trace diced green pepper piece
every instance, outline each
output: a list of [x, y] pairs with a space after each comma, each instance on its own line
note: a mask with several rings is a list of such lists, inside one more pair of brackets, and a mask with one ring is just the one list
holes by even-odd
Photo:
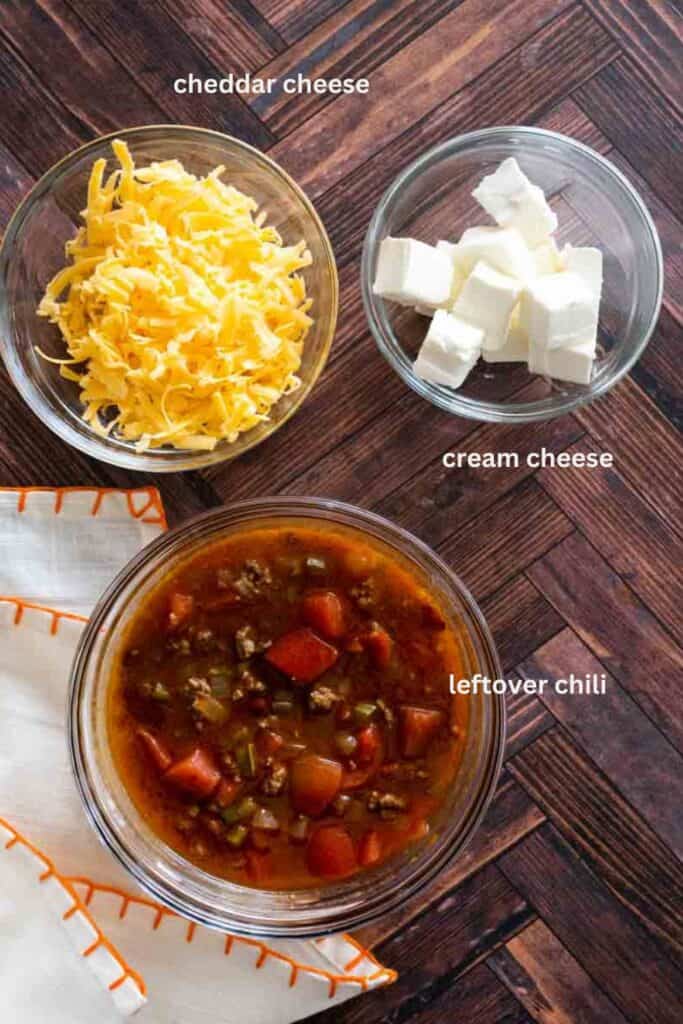
[[294, 710], [294, 696], [292, 692], [287, 690], [276, 690], [273, 697], [272, 710], [275, 715], [285, 715], [292, 714]]
[[246, 826], [239, 824], [237, 824], [225, 834], [225, 841], [232, 847], [236, 849], [241, 848], [247, 839], [248, 834], [248, 830]]
[[237, 822], [242, 822], [250, 820], [258, 809], [259, 806], [252, 796], [247, 796], [235, 804], [229, 806], [221, 811], [220, 815], [225, 824], [233, 824]]
[[235, 756], [239, 770], [242, 776], [246, 778], [254, 778], [257, 771], [257, 755], [254, 743], [249, 742], [244, 744], [240, 744], [236, 749]]
[[375, 716], [377, 709], [377, 705], [373, 702], [358, 702], [353, 707], [353, 716], [359, 724], [364, 725], [370, 722]]
[[154, 700], [163, 703], [170, 701], [170, 694], [168, 688], [161, 682], [157, 681], [153, 685], [150, 696]]

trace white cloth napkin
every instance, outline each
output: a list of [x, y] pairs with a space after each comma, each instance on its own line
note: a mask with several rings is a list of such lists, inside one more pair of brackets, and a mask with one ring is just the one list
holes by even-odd
[[87, 823], [70, 773], [65, 736], [66, 694], [71, 660], [88, 612], [107, 583], [135, 552], [165, 528], [164, 510], [154, 488], [130, 492], [84, 489], [20, 489], [0, 491], [0, 596], [0, 649], [0, 987], [4, 1019], [16, 1024], [93, 1024], [115, 1024], [134, 1012], [141, 1024], [289, 1024], [395, 978], [347, 934], [316, 940], [272, 940], [267, 944], [197, 927], [149, 900], [101, 845]]

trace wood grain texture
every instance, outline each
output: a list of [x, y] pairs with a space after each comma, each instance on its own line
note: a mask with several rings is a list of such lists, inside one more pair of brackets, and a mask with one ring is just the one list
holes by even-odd
[[205, 55], [190, 36], [182, 34], [175, 19], [155, 1], [141, 5], [134, 0], [98, 0], [97, 4], [77, 3], [77, 11], [115, 56], [136, 68], [138, 82], [148, 95], [155, 97], [172, 120], [201, 125], [234, 134], [255, 145], [267, 146], [271, 140], [271, 133], [251, 112], [239, 96], [198, 94], [186, 95], [173, 92], [173, 79], [192, 73], [199, 78], [220, 78], [220, 71]]
[[[683, 637], [683, 623], [679, 612], [683, 603], [683, 579], [679, 571], [683, 563], [683, 545], [672, 525], [660, 518], [617, 471], [603, 468], [590, 473], [568, 470], [560, 474], [543, 470], [537, 475], [541, 485], [585, 535], [599, 548], [636, 593], [644, 599], [679, 643]], [[599, 450], [592, 442], [583, 441], [572, 447], [577, 451], [588, 452]]]
[[[565, 629], [537, 650], [533, 657], [519, 667], [523, 676], [534, 679], [545, 678], [551, 683], [539, 699], [539, 704], [548, 710], [550, 722], [558, 720], [586, 754], [679, 857], [683, 860], [683, 820], [679, 811], [683, 803], [683, 778], [680, 773], [680, 756], [645, 714], [634, 706], [631, 698], [571, 629]], [[556, 680], [567, 676], [567, 665], [578, 679], [606, 674], [605, 693], [596, 698], [557, 692], [552, 685]], [[678, 704], [681, 693], [676, 694], [676, 680], [671, 679], [672, 703]], [[533, 720], [538, 721], [539, 713], [537, 709]]]
[[626, 1019], [596, 984], [591, 977], [567, 950], [542, 920], [536, 920], [490, 957], [487, 962], [492, 971], [510, 989], [525, 1008], [532, 1019], [540, 1024], [572, 1024], [576, 1021], [586, 1024], [626, 1024]]
[[658, 726], [683, 752], [683, 711], [680, 700], [670, 699], [672, 688], [680, 685], [683, 674], [683, 654], [655, 617], [622, 579], [584, 538], [573, 534], [532, 567], [528, 573], [532, 581], [602, 663], [623, 685]]
[[[469, 843], [428, 886], [358, 933], [400, 977], [398, 983], [311, 1019], [322, 1024], [673, 1024], [683, 993], [680, 957], [683, 745], [682, 557], [683, 417], [680, 358], [683, 325], [681, 17], [667, 0], [148, 0], [9, 0], [0, 6], [0, 228], [40, 175], [64, 154], [99, 133], [156, 121], [193, 123], [234, 134], [271, 153], [307, 187], [332, 238], [340, 276], [340, 322], [326, 369], [301, 410], [268, 441], [239, 459], [203, 472], [146, 477], [97, 463], [64, 446], [26, 407], [0, 370], [0, 485], [159, 486], [171, 525], [224, 502], [276, 493], [321, 493], [373, 508], [432, 545], [477, 597], [498, 649], [503, 675], [512, 679], [607, 673], [607, 692], [596, 697], [508, 695], [505, 765], [492, 801]], [[432, 146], [462, 133], [497, 124], [532, 124], [571, 136], [609, 159], [642, 195], [662, 238], [664, 290], [661, 318], [640, 360], [608, 396], [555, 421], [521, 427], [453, 418], [412, 394], [379, 354], [366, 324], [359, 283], [362, 241], [379, 198], [401, 170]], [[261, 76], [368, 76], [370, 95], [348, 97], [187, 95], [173, 92], [176, 76], [219, 77], [248, 71]], [[433, 241], [480, 217], [475, 201], [466, 195], [456, 207], [439, 200], [416, 215], [416, 229]], [[611, 451], [616, 465], [606, 470], [529, 469], [523, 456], [544, 446], [548, 451]], [[444, 468], [443, 452], [517, 452], [523, 465], [513, 468]], [[595, 239], [596, 217], [561, 201], [562, 222], [590, 245]], [[500, 393], [534, 397], [546, 384], [514, 371], [499, 380]], [[403, 321], [418, 345], [425, 323], [407, 311]]]
[[596, 18], [617, 40], [622, 48], [648, 77], [654, 87], [660, 90], [670, 102], [683, 108], [683, 90], [680, 73], [681, 19], [675, 8], [675, 4], [662, 0], [651, 3], [644, 3], [640, 0], [582, 0]]
[[[409, 129], [420, 119], [521, 42], [533, 28], [539, 28], [569, 6], [567, 0], [491, 0], [485, 5], [479, 0], [465, 0], [456, 9], [382, 65], [373, 76], [373, 86], [369, 96], [342, 96], [273, 148], [272, 154], [314, 197], [329, 188], [377, 151], [379, 141], [387, 142]], [[426, 67], [430, 72], [421, 78], [421, 88], [415, 89], [416, 76]], [[341, 149], [336, 142], [341, 134], [345, 139]]]
[[504, 874], [544, 920], [548, 926], [578, 962], [596, 981], [625, 1016], [636, 1024], [677, 1024], [681, 980], [680, 970], [661, 951], [657, 943], [627, 909], [613, 899], [608, 888], [579, 857], [552, 826], [544, 825], [502, 857], [499, 863]]
[[[507, 768], [515, 779], [522, 784], [564, 837], [583, 855], [585, 861], [664, 947], [674, 961], [683, 953], [683, 878], [679, 861], [652, 829], [647, 828], [629, 803], [619, 795], [610, 782], [598, 773], [565, 732], [557, 725], [552, 731], [545, 733], [511, 760]], [[679, 807], [675, 793], [667, 795], [672, 813]], [[660, 867], [654, 879], [649, 868], [654, 861]]]
[[[683, 196], [677, 184], [676, 166], [680, 155], [676, 140], [680, 139], [683, 127], [683, 113], [671, 105], [659, 91], [655, 89], [627, 57], [620, 57], [574, 93], [576, 100], [586, 113], [650, 184], [653, 189], [669, 206], [679, 220], [683, 217]], [[647, 126], [647, 132], [633, 132], [634, 124]]]

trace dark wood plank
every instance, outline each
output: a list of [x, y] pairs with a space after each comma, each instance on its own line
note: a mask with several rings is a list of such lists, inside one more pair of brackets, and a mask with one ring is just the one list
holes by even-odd
[[[555, 724], [555, 719], [538, 697], [530, 694], [521, 694], [513, 696], [507, 693], [505, 702], [507, 715], [507, 732], [505, 754], [506, 759], [511, 758], [544, 732]], [[526, 665], [523, 665], [520, 673], [513, 674], [512, 678], [536, 678], [533, 674], [526, 671]]]
[[23, 56], [18, 55], [5, 37], [0, 36], [0, 107], [3, 112], [3, 144], [30, 174], [39, 176], [67, 152], [78, 147], [88, 138], [89, 130], [77, 118], [64, 108], [41, 83]]
[[254, 7], [271, 23], [288, 43], [293, 43], [334, 14], [341, 0], [316, 0], [315, 4], [307, 0], [253, 0]]
[[524, 574], [519, 574], [490, 596], [481, 602], [481, 607], [495, 640], [503, 670], [507, 672], [563, 628], [565, 621]]
[[269, 23], [248, 3], [223, 3], [218, 0], [159, 0], [164, 9], [170, 14], [181, 29], [222, 73], [230, 72], [242, 74], [259, 70], [277, 53], [284, 49], [286, 44]]
[[677, 1024], [679, 1019], [678, 1006], [682, 976], [644, 927], [610, 892], [608, 888], [579, 858], [569, 845], [549, 823], [542, 826], [501, 858], [498, 864], [516, 889], [526, 897], [556, 936], [632, 1024]]
[[577, 410], [576, 418], [602, 450], [612, 452], [619, 472], [637, 490], [638, 494], [676, 532], [683, 532], [683, 525], [678, 519], [683, 499], [683, 438], [633, 380], [626, 378], [599, 402]]
[[572, 524], [555, 503], [547, 498], [534, 479], [525, 481], [478, 518], [476, 531], [457, 532], [439, 545], [438, 550], [479, 600], [495, 592], [517, 574], [550, 550], [572, 531]]
[[[368, 946], [373, 947], [388, 939], [440, 901], [449, 893], [527, 835], [545, 820], [543, 813], [533, 804], [525, 790], [503, 772], [496, 792], [481, 824], [466, 847], [426, 891], [404, 902], [399, 908], [354, 933]], [[428, 922], [429, 916], [422, 919]]]
[[679, 382], [680, 364], [679, 357], [683, 319], [678, 324], [665, 307], [661, 312], [659, 321], [651, 342], [641, 358], [631, 372], [632, 376], [678, 430], [683, 432], [683, 399]]
[[16, 207], [33, 185], [34, 180], [4, 145], [0, 142], [0, 230], [4, 230]]
[[538, 121], [538, 126], [564, 134], [589, 146], [604, 156], [612, 153], [613, 147], [611, 143], [595, 124], [591, 121], [571, 97], [567, 97], [549, 110]]
[[[679, 641], [683, 638], [683, 623], [679, 612], [683, 602], [683, 582], [679, 571], [683, 563], [683, 545], [674, 530], [662, 520], [616, 470], [601, 468], [595, 470], [569, 469], [558, 472], [547, 470], [540, 471], [537, 478], [547, 492], [604, 556]], [[573, 446], [573, 450], [586, 452], [599, 450], [595, 444], [584, 440]]]
[[133, 0], [101, 0], [95, 5], [83, 0], [70, 0], [77, 13], [118, 60], [124, 53], [126, 66], [147, 94], [153, 97], [172, 120], [201, 125], [234, 134], [255, 145], [265, 147], [271, 142], [272, 135], [239, 97], [225, 94], [182, 95], [174, 92], [172, 85], [175, 78], [192, 73], [199, 78], [221, 78], [221, 73], [189, 37], [182, 34], [173, 18], [157, 3], [140, 4]]
[[283, 137], [335, 100], [335, 95], [310, 93], [287, 95], [282, 89], [282, 79], [300, 74], [309, 78], [369, 78], [370, 88], [374, 88], [374, 71], [460, 4], [463, 0], [396, 0], [392, 4], [375, 0], [352, 0], [342, 5], [315, 30], [261, 69], [260, 75], [275, 77], [278, 81], [271, 94], [251, 97], [250, 106], [279, 138]]
[[[472, 1024], [530, 1024], [523, 1008], [506, 986], [499, 982], [486, 965], [478, 965], [452, 985], [447, 980], [437, 989], [424, 1009], [419, 1002], [414, 1011], [410, 1007], [408, 1016], [398, 1018], [407, 1024], [443, 1024], [461, 1021]], [[386, 998], [386, 989], [363, 996], [360, 1002], [369, 1015], [363, 1018], [358, 1015], [358, 1005], [354, 1002], [305, 1019], [308, 1024], [348, 1024], [352, 1021], [369, 1022], [380, 1019], [377, 1015]], [[392, 1016], [381, 1018], [385, 1023], [396, 1019]]]
[[[566, 416], [549, 421], [525, 425], [481, 425], [458, 444], [450, 445], [449, 452], [485, 455], [489, 453], [510, 453], [519, 457], [519, 466], [486, 469], [478, 468], [443, 468], [443, 451], [430, 463], [425, 459], [418, 472], [412, 479], [404, 480], [396, 490], [387, 494], [376, 508], [382, 514], [400, 521], [403, 525], [417, 533], [430, 544], [434, 545], [508, 493], [535, 472], [526, 465], [526, 455], [543, 447], [555, 453], [563, 450], [579, 439], [583, 432], [574, 417]], [[533, 382], [517, 394], [517, 400], [522, 401], [536, 394], [537, 385]]]
[[487, 959], [487, 964], [525, 1008], [533, 1020], [541, 1024], [627, 1024], [627, 1020], [562, 944], [542, 920], [536, 920]]
[[[465, 0], [454, 10], [376, 70], [369, 96], [353, 95], [340, 97], [274, 147], [271, 154], [314, 196], [328, 189], [401, 133], [414, 127], [416, 122], [496, 61], [519, 45], [534, 29], [538, 29], [569, 6], [567, 0], [491, 0], [485, 5], [479, 0]], [[338, 145], [341, 136], [344, 140], [343, 148]]]
[[683, 675], [683, 654], [653, 615], [587, 541], [578, 535], [572, 535], [528, 570], [531, 580], [606, 668], [624, 687], [679, 750], [683, 751], [683, 709], [681, 701], [671, 700], [672, 688]]
[[[540, 698], [541, 705], [549, 709], [581, 748], [609, 778], [612, 783], [683, 861], [683, 820], [679, 812], [683, 803], [683, 758], [611, 675], [606, 673], [606, 694], [600, 695], [558, 694], [551, 686]], [[529, 678], [546, 678], [552, 682], [566, 677], [570, 670], [576, 677], [605, 673], [604, 667], [571, 629], [565, 629], [542, 647], [520, 666], [520, 673]], [[673, 703], [678, 703], [683, 694], [673, 679], [670, 694]]]
[[[102, 134], [137, 124], [164, 122], [165, 118], [162, 108], [140, 88], [134, 76], [114, 58], [64, 0], [43, 0], [39, 3], [27, 3], [20, 0], [9, 0], [1, 6], [0, 25], [2, 31], [18, 51], [30, 57], [31, 69], [59, 103], [67, 108], [80, 123], [87, 126], [95, 134]], [[43, 129], [49, 131], [47, 118], [41, 107], [34, 112], [34, 118]]]
[[614, 37], [655, 87], [672, 103], [683, 105], [683, 91], [681, 87], [680, 65], [681, 25], [676, 18], [675, 5], [662, 0], [644, 3], [640, 0], [582, 0], [594, 16]]
[[683, 194], [677, 183], [677, 170], [680, 158], [679, 146], [683, 127], [683, 118], [650, 83], [629, 58], [620, 57], [579, 88], [573, 96], [582, 108], [646, 180], [679, 219], [683, 219]]
[[[412, 129], [390, 142], [354, 170], [347, 169], [340, 184], [330, 187], [317, 203], [330, 231], [338, 261], [343, 264], [353, 258], [360, 248], [370, 218], [382, 194], [400, 170], [431, 146], [454, 135], [497, 124], [533, 123], [574, 88], [614, 58], [618, 51], [612, 39], [581, 9], [574, 6], [497, 61], [467, 85], [414, 124]], [[557, 130], [570, 131], [573, 120]]]
[[[681, 223], [653, 189], [649, 183], [618, 150], [611, 148], [609, 158], [638, 191], [645, 203], [655, 223], [662, 247], [664, 266], [664, 286], [663, 307], [677, 319], [679, 325], [683, 325], [683, 250], [680, 243], [681, 233]], [[656, 331], [646, 352], [659, 344]]]
[[488, 865], [430, 908], [428, 917], [418, 917], [388, 939], [377, 945], [374, 951], [383, 963], [389, 964], [399, 972], [398, 980], [380, 994], [380, 998], [355, 1000], [346, 1004], [335, 1018], [346, 1024], [374, 1024], [387, 1018], [405, 1020], [453, 985], [456, 979], [481, 961], [531, 921], [532, 917], [525, 902], [493, 865]]
[[[562, 834], [581, 854], [584, 860], [664, 947], [674, 960], [683, 953], [683, 876], [678, 859], [614, 787], [607, 777], [601, 774], [564, 731], [557, 726], [541, 736], [508, 763], [508, 770], [527, 790]], [[671, 815], [681, 808], [672, 791], [668, 797]], [[656, 876], [651, 871], [653, 862], [657, 864]], [[677, 770], [680, 776], [680, 758]]]

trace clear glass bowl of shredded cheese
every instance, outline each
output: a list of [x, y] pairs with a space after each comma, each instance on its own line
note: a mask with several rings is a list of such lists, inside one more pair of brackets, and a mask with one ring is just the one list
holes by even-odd
[[131, 129], [95, 140], [65, 158], [40, 179], [11, 219], [0, 252], [1, 353], [14, 383], [33, 411], [63, 439], [91, 456], [119, 466], [153, 472], [195, 469], [235, 457], [263, 440], [292, 414], [311, 390], [325, 363], [336, 325], [338, 290], [335, 262], [327, 234], [310, 201], [286, 173], [264, 155], [236, 139], [204, 129], [179, 126], [154, 126]]
[[[382, 198], [373, 217], [366, 236], [361, 273], [364, 305], [373, 337], [388, 363], [417, 394], [451, 414], [479, 421], [519, 424], [549, 419], [570, 412], [606, 393], [630, 370], [647, 345], [657, 321], [662, 297], [663, 273], [662, 251], [656, 228], [641, 196], [611, 160], [573, 138], [533, 127], [494, 127], [451, 138], [425, 153], [399, 174]], [[440, 240], [456, 243], [467, 228], [495, 225], [472, 195], [472, 190], [511, 156], [516, 159], [531, 181], [542, 189], [559, 222], [554, 238], [558, 246], [596, 247], [602, 252], [603, 272], [596, 355], [589, 384], [578, 384], [528, 372], [526, 362], [487, 362], [480, 359], [459, 389], [422, 379], [414, 370], [414, 362], [431, 321], [410, 307], [388, 301], [373, 292], [381, 243], [387, 236], [416, 238], [433, 246]]]

